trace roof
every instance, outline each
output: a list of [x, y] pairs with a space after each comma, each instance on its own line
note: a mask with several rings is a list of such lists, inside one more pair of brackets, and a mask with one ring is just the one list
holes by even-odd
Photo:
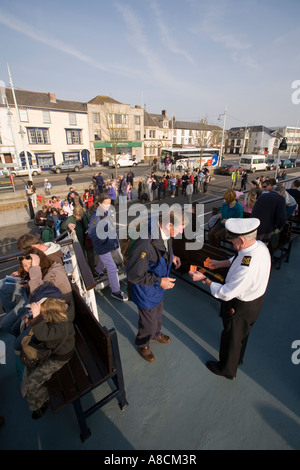
[[88, 104], [94, 104], [103, 105], [108, 103], [109, 104], [124, 104], [120, 102], [115, 100], [114, 99], [104, 95], [99, 95], [97, 96], [88, 102]]
[[157, 127], [161, 128], [163, 127], [162, 123], [164, 119], [164, 117], [163, 115], [155, 114], [149, 114], [145, 109], [144, 112], [144, 126], [147, 127]]
[[[257, 125], [259, 126], [248, 126], [247, 129], [252, 133], [256, 132], [257, 133], [265, 133], [273, 137], [277, 138], [281, 138], [282, 136], [278, 131], [278, 129], [274, 128], [271, 129], [267, 127], [262, 125]], [[228, 131], [232, 137], [233, 136], [239, 132], [241, 131], [244, 132], [246, 128], [247, 127], [236, 127], [228, 130], [230, 131]]]
[[219, 126], [206, 124], [201, 122], [194, 122], [178, 121], [174, 121], [173, 124], [173, 128], [175, 129], [179, 129], [198, 130], [204, 130], [208, 131], [217, 130], [221, 131], [222, 130]]
[[[72, 101], [60, 100], [56, 99], [56, 95], [53, 93], [48, 93], [34, 92], [25, 90], [21, 90], [15, 89], [15, 94], [18, 107], [35, 108], [45, 109], [50, 110], [63, 110], [77, 112], [87, 112], [87, 107], [86, 103]], [[9, 106], [14, 107], [14, 102], [12, 90], [9, 88], [5, 89], [7, 99]]]

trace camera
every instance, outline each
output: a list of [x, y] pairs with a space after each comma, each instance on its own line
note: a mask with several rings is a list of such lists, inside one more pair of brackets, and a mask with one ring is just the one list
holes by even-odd
[[32, 311], [30, 308], [30, 311], [29, 309], [25, 315], [27, 319], [32, 319], [33, 317]]

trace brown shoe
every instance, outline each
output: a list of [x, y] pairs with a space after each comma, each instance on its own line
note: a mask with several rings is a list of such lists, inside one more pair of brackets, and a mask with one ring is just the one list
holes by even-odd
[[162, 333], [161, 334], [161, 335], [157, 337], [154, 337], [150, 340], [153, 341], [157, 341], [163, 344], [169, 344], [171, 342], [171, 338], [168, 336]]
[[147, 361], [149, 362], [153, 362], [155, 359], [155, 358], [149, 346], [147, 347], [140, 347], [138, 348], [142, 357]]

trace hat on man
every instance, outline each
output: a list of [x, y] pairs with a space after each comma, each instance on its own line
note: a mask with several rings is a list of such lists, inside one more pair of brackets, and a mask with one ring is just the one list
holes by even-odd
[[48, 179], [44, 179], [45, 182], [49, 180]]
[[240, 236], [247, 235], [253, 232], [257, 229], [260, 224], [260, 220], [256, 218], [247, 218], [243, 219], [239, 218], [229, 218], [225, 223], [225, 227], [227, 230], [227, 238], [230, 239], [238, 238]]

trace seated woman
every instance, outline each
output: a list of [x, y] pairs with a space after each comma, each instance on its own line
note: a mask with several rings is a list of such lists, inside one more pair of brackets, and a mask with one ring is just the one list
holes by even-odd
[[225, 223], [227, 219], [232, 218], [243, 218], [243, 208], [241, 204], [236, 200], [236, 192], [232, 189], [228, 189], [224, 194], [224, 201], [218, 213], [219, 221], [214, 226], [208, 233], [209, 244], [216, 247], [220, 247], [220, 243], [222, 238], [226, 237], [226, 232]]
[[[63, 265], [57, 262], [51, 261], [48, 256], [36, 248], [32, 247], [25, 251], [23, 256], [19, 257], [20, 263], [19, 274], [26, 286], [26, 293], [15, 307], [11, 311], [7, 313], [1, 323], [1, 328], [5, 331], [17, 337], [20, 335], [20, 326], [26, 309], [25, 304], [33, 302], [40, 289], [44, 287], [46, 283], [59, 289], [62, 294], [62, 299], [66, 301], [70, 307], [69, 312], [70, 320], [74, 319], [74, 308], [72, 288]], [[17, 350], [20, 344], [15, 344]]]
[[71, 358], [74, 352], [75, 342], [75, 332], [73, 322], [68, 318], [67, 313], [68, 306], [64, 300], [52, 298], [47, 298], [43, 303], [35, 302], [30, 305], [32, 317], [27, 321], [33, 335], [31, 341], [38, 343], [40, 348], [49, 352], [49, 357], [43, 362], [31, 368], [27, 367], [25, 376], [23, 376], [22, 392], [26, 397], [29, 409], [32, 411], [32, 419], [40, 419], [44, 414], [48, 406], [49, 395], [45, 383], [53, 374], [64, 366]]
[[100, 257], [95, 270], [100, 279], [106, 277], [103, 272], [103, 269], [106, 268], [112, 292], [111, 296], [116, 299], [122, 301], [127, 301], [128, 297], [120, 290], [120, 286], [117, 267], [112, 255], [112, 251], [119, 248], [119, 243], [113, 222], [109, 213], [111, 201], [109, 197], [106, 194], [102, 193], [98, 199], [99, 207], [93, 212], [90, 220], [88, 233], [96, 253]]

